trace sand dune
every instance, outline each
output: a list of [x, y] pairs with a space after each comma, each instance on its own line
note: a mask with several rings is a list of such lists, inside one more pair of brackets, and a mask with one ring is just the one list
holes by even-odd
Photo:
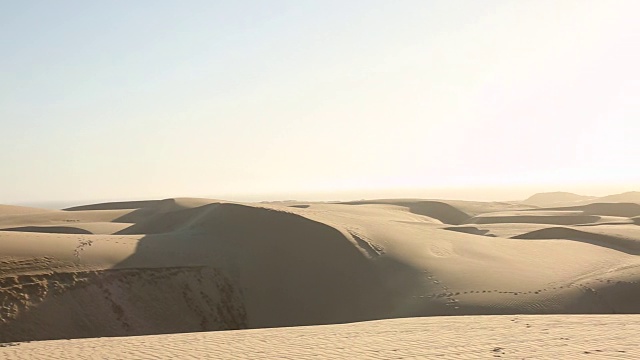
[[636, 191], [630, 191], [632, 192], [627, 192], [620, 194], [609, 195], [601, 198], [600, 197], [599, 202], [627, 202], [640, 203], [640, 192]]
[[0, 228], [0, 231], [11, 231], [28, 232], [51, 233], [81, 234], [92, 234], [91, 232], [81, 228], [64, 226], [21, 226], [23, 227], [5, 228]]
[[596, 199], [596, 197], [586, 196], [576, 194], [567, 192], [551, 192], [547, 193], [541, 193], [535, 194], [521, 202], [525, 204], [543, 207], [549, 207], [561, 204], [584, 203]]
[[457, 208], [444, 202], [436, 201], [418, 201], [388, 200], [375, 200], [371, 201], [362, 201], [346, 202], [341, 204], [352, 205], [383, 204], [394, 205], [407, 208], [412, 213], [429, 217], [436, 219], [446, 224], [458, 225], [464, 223], [470, 216]]
[[539, 208], [522, 210], [489, 212], [480, 214], [469, 219], [466, 223], [471, 224], [524, 223], [558, 225], [581, 225], [624, 224], [633, 223], [633, 217], [640, 215], [640, 204], [632, 203], [591, 203], [593, 204], [565, 207]]
[[486, 203], [426, 200], [379, 200], [342, 203], [275, 203], [245, 204], [206, 199], [168, 199], [164, 200], [90, 205], [59, 211], [8, 213], [0, 215], [0, 342], [85, 337], [118, 336], [233, 329], [326, 324], [393, 318], [439, 315], [640, 313], [640, 259], [637, 255], [640, 234], [632, 216], [637, 209], [629, 204], [589, 206], [569, 209], [541, 209], [515, 203]]
[[176, 199], [165, 199], [163, 200], [135, 201], [119, 202], [112, 202], [95, 204], [76, 206], [64, 209], [64, 210], [69, 211], [81, 211], [112, 210], [129, 210], [145, 208], [155, 208], [170, 207], [176, 204]]
[[9, 205], [4, 205], [0, 204], [0, 216], [15, 215], [21, 215], [30, 214], [43, 213], [50, 212], [51, 210], [36, 208], [19, 206]]
[[600, 246], [607, 247], [635, 255], [640, 255], [640, 239], [633, 239], [600, 234], [568, 228], [558, 227], [551, 227], [512, 237], [515, 239], [566, 239], [584, 242]]
[[561, 225], [571, 225], [597, 223], [603, 219], [599, 216], [568, 214], [562, 214], [555, 212], [548, 212], [544, 215], [531, 215], [520, 213], [505, 214], [501, 213], [497, 214], [481, 215], [473, 218], [468, 221], [469, 224], [481, 224], [504, 223], [527, 223], [538, 224]]
[[574, 206], [585, 205], [593, 203], [640, 203], [640, 192], [633, 191], [619, 194], [610, 195], [601, 197], [580, 195], [566, 192], [554, 192], [534, 194], [534, 195], [520, 202], [524, 204], [542, 207]]
[[514, 316], [469, 316], [396, 319], [347, 324], [306, 327], [194, 333], [131, 337], [66, 340], [6, 344], [0, 348], [0, 357], [8, 360], [27, 359], [85, 359], [102, 358], [125, 359], [166, 359], [203, 358], [226, 359], [284, 358], [309, 359], [489, 359], [497, 358], [518, 359], [554, 359], [593, 358], [640, 359], [640, 348], [637, 344], [637, 335], [640, 331], [640, 315], [593, 315], [587, 316], [545, 315], [518, 315]]
[[569, 211], [580, 212], [586, 215], [612, 216], [617, 217], [631, 217], [640, 216], [640, 204], [634, 203], [592, 203], [590, 204], [577, 206], [539, 209], [543, 211], [548, 211], [552, 210], [557, 211]]

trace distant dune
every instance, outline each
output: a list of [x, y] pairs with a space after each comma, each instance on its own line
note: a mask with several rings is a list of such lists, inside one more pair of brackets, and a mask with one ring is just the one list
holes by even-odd
[[[218, 330], [330, 324], [384, 319], [444, 315], [563, 314], [640, 314], [640, 225], [640, 204], [629, 202], [538, 205], [514, 202], [474, 202], [414, 199], [389, 199], [336, 203], [289, 202], [267, 203], [239, 203], [208, 199], [173, 199], [84, 205], [60, 211], [0, 206], [0, 342], [91, 337], [143, 335]], [[564, 200], [576, 198], [562, 194]]]
[[574, 211], [581, 212], [586, 215], [612, 216], [619, 217], [631, 217], [640, 216], [640, 203], [631, 203], [623, 202], [621, 203], [593, 203], [585, 205], [566, 207], [546, 209], [548, 211], [552, 210], [559, 211]]
[[552, 227], [530, 232], [512, 237], [515, 239], [560, 239], [573, 240], [588, 243], [599, 246], [607, 247], [631, 254], [636, 255], [640, 255], [640, 239], [627, 238], [595, 233], [568, 228], [558, 227]]
[[579, 195], [567, 192], [551, 192], [547, 193], [541, 193], [535, 194], [523, 201], [522, 203], [530, 205], [546, 207], [562, 204], [567, 204], [575, 203], [584, 202], [596, 199], [596, 197], [594, 197]]
[[51, 210], [36, 208], [19, 206], [9, 205], [4, 205], [0, 204], [0, 216], [17, 215], [23, 215], [39, 213], [45, 213]]
[[632, 191], [634, 192], [627, 192], [625, 193], [606, 196], [599, 199], [599, 202], [629, 202], [640, 203], [640, 192], [636, 191]]
[[573, 206], [590, 204], [591, 203], [640, 203], [640, 192], [629, 192], [601, 197], [579, 195], [567, 192], [549, 192], [547, 193], [538, 193], [522, 201], [521, 203], [529, 205], [544, 207]]

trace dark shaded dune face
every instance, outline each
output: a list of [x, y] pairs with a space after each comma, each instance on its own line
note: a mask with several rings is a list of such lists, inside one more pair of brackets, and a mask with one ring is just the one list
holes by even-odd
[[631, 217], [640, 216], [640, 204], [632, 203], [595, 203], [587, 205], [568, 207], [563, 207], [540, 209], [541, 210], [577, 211], [581, 211], [586, 215], [612, 216], [621, 217]]
[[435, 218], [447, 224], [456, 225], [464, 224], [470, 217], [468, 214], [446, 203], [433, 201], [425, 201], [421, 202], [417, 202], [409, 205], [409, 210], [413, 213], [430, 217]]
[[409, 211], [415, 214], [426, 216], [436, 219], [446, 224], [455, 225], [464, 224], [471, 216], [455, 207], [446, 203], [437, 201], [382, 200], [374, 201], [359, 201], [340, 203], [347, 205], [385, 204], [390, 205], [394, 205], [407, 207]]
[[90, 231], [83, 229], [73, 227], [57, 226], [26, 226], [22, 227], [7, 228], [0, 229], [0, 231], [8, 231], [25, 232], [48, 233], [74, 234], [93, 234]]
[[476, 227], [466, 226], [461, 226], [457, 227], [449, 227], [443, 228], [446, 230], [464, 233], [478, 235], [494, 237], [496, 235], [489, 234], [490, 230], [486, 230], [480, 229]]
[[604, 282], [600, 286], [596, 286], [593, 292], [593, 296], [597, 297], [600, 302], [608, 305], [611, 313], [618, 314], [638, 314], [638, 299], [640, 299], [640, 282], [636, 281], [632, 282], [624, 281], [611, 281], [609, 282]]
[[478, 202], [455, 200], [447, 200], [446, 203], [467, 214], [469, 218], [483, 214], [495, 212], [514, 211], [529, 210], [532, 206], [515, 202]]
[[0, 310], [0, 342], [112, 336], [123, 336], [198, 331], [241, 329], [247, 327], [246, 313], [240, 295], [223, 273], [217, 269], [200, 267], [175, 267], [171, 268], [86, 271], [70, 273], [50, 273], [0, 278], [0, 296], [3, 306]]
[[180, 205], [175, 199], [165, 199], [163, 200], [143, 201], [121, 202], [106, 203], [93, 205], [82, 206], [70, 208], [63, 210], [72, 213], [76, 211], [95, 211], [118, 210], [132, 210], [112, 221], [114, 222], [125, 223], [136, 223], [147, 220], [155, 215], [169, 212], [177, 210], [185, 209], [185, 206]]
[[288, 207], [296, 208], [300, 208], [305, 209], [303, 208], [308, 208], [311, 206], [306, 204], [302, 204], [300, 205], [291, 205]]
[[[233, 285], [243, 296], [242, 300], [246, 309], [249, 327], [263, 327], [305, 325], [355, 321], [376, 318], [392, 313], [388, 295], [385, 290], [386, 285], [377, 269], [362, 251], [342, 233], [334, 228], [294, 214], [263, 208], [223, 203], [187, 210], [177, 215], [175, 222], [163, 230], [174, 229], [174, 232], [146, 237], [141, 240], [134, 255], [116, 266], [122, 268], [137, 266], [149, 259], [158, 259], [157, 253], [176, 254], [170, 259], [164, 259], [162, 265], [169, 261], [187, 261], [193, 265], [219, 267], [231, 280]], [[157, 292], [148, 303], [170, 301]], [[158, 217], [155, 221], [168, 221], [166, 217]], [[148, 223], [149, 228], [156, 225]]]
[[476, 217], [470, 220], [468, 223], [475, 224], [481, 224], [518, 223], [542, 224], [559, 225], [576, 225], [593, 223], [600, 220], [600, 216], [582, 215], [545, 216], [539, 216], [523, 215], [521, 216], [488, 216]]
[[640, 216], [640, 204], [632, 203], [596, 203], [585, 206], [584, 210], [585, 214], [593, 215], [612, 216], [625, 217], [629, 217]]
[[634, 224], [639, 225], [640, 225], [640, 215], [639, 217], [635, 217], [632, 219], [634, 223]]
[[552, 239], [573, 240], [613, 249], [633, 255], [640, 255], [640, 242], [630, 239], [601, 234], [594, 233], [573, 229], [561, 227], [554, 227], [534, 231], [516, 236], [512, 237], [514, 239], [524, 239], [535, 240]]
[[157, 211], [145, 212], [142, 210], [137, 214], [129, 214], [130, 218], [140, 217], [143, 219], [137, 219], [135, 224], [117, 233], [121, 235], [146, 234], [158, 234], [176, 231], [191, 225], [201, 216], [220, 204], [211, 204], [193, 208], [181, 208], [170, 211]]

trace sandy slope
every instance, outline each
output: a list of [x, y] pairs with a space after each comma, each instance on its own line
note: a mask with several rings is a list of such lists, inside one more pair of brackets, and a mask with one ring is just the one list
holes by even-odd
[[50, 341], [6, 344], [0, 348], [0, 357], [8, 360], [27, 359], [86, 359], [101, 358], [124, 359], [167, 359], [171, 358], [252, 359], [260, 358], [277, 359], [287, 358], [304, 359], [483, 359], [499, 358], [512, 359], [612, 359], [640, 359], [640, 347], [637, 343], [637, 336], [640, 331], [640, 315], [577, 315], [573, 316], [551, 315], [518, 316], [475, 316], [396, 319], [347, 324], [289, 328], [265, 329], [126, 337]]
[[59, 211], [4, 209], [0, 216], [0, 341], [134, 335], [232, 329], [326, 324], [390, 318], [438, 315], [586, 313], [640, 313], [640, 235], [635, 204], [598, 204], [580, 207], [543, 209], [513, 202], [488, 203], [422, 200], [378, 200], [342, 203], [296, 203], [242, 204], [206, 199], [169, 199], [156, 201], [96, 204]]

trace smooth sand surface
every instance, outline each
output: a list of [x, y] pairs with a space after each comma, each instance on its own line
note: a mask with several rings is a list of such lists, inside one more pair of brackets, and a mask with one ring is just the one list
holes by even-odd
[[384, 319], [448, 315], [572, 314], [640, 314], [640, 235], [638, 203], [590, 203], [544, 207], [518, 202], [476, 202], [410, 199], [325, 203], [289, 202], [246, 204], [207, 199], [180, 199], [98, 204], [58, 211], [0, 206], [0, 342], [169, 333], [328, 324]]
[[520, 316], [474, 316], [395, 319], [336, 325], [160, 335], [64, 340], [5, 344], [0, 349], [0, 358], [9, 360], [26, 359], [189, 359], [440, 359], [639, 359], [640, 353], [637, 337], [640, 332], [640, 315], [524, 315]]

